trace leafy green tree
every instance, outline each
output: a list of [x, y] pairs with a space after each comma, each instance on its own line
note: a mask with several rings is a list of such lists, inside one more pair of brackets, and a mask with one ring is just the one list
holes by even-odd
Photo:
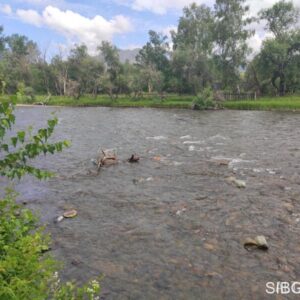
[[98, 89], [99, 81], [100, 76], [103, 71], [103, 66], [100, 61], [95, 58], [92, 58], [88, 53], [88, 48], [84, 45], [80, 45], [72, 49], [68, 60], [69, 68], [69, 79], [74, 81], [77, 83], [77, 87], [75, 91], [68, 91], [78, 99], [82, 94], [93, 91], [93, 94], [96, 94]]
[[214, 23], [213, 14], [210, 8], [204, 5], [199, 6], [194, 3], [187, 7], [183, 8], [183, 15], [181, 18], [180, 16], [177, 32], [172, 32], [173, 47], [175, 51], [177, 48], [186, 49], [184, 48], [192, 49], [196, 55], [201, 54], [208, 55], [212, 53], [213, 43], [213, 29]]
[[294, 6], [292, 2], [279, 1], [272, 6], [271, 8], [260, 11], [260, 18], [266, 21], [266, 29], [270, 30], [273, 34], [275, 38], [270, 38], [264, 41], [261, 51], [255, 59], [258, 73], [263, 82], [269, 82], [275, 92], [281, 96], [285, 95], [286, 92], [293, 92], [297, 90], [300, 84], [299, 77], [299, 69], [300, 57], [299, 53], [300, 47], [300, 28], [297, 29], [297, 23], [299, 20], [299, 11]]
[[288, 34], [285, 39], [269, 39], [263, 42], [263, 45], [260, 53], [258, 56], [258, 68], [260, 75], [264, 80], [268, 80], [278, 95], [284, 96], [286, 92], [293, 92], [299, 83], [299, 69], [298, 69], [300, 58], [299, 52], [300, 48], [300, 30]]
[[246, 17], [249, 10], [249, 6], [244, 5], [246, 0], [216, 0], [214, 7], [214, 17], [215, 21], [214, 30], [215, 52], [214, 58], [223, 88], [238, 89], [238, 86], [240, 78], [240, 68], [246, 66], [246, 58], [250, 51], [246, 40], [254, 33], [245, 27], [253, 21], [253, 19]]
[[55, 89], [55, 94], [62, 95], [60, 96], [67, 95], [67, 86], [69, 78], [69, 65], [67, 61], [63, 59], [62, 55], [60, 54], [61, 55], [56, 55], [52, 58], [51, 63], [51, 72], [53, 75], [55, 79], [54, 83]]
[[266, 21], [266, 30], [267, 30], [273, 33], [276, 39], [284, 39], [286, 34], [287, 34], [293, 29], [295, 29], [295, 27], [299, 21], [299, 10], [294, 5], [292, 1], [286, 2], [285, 0], [281, 0], [273, 5], [271, 8], [265, 9], [259, 13], [260, 19]]
[[32, 86], [37, 94], [48, 94], [48, 95], [52, 94], [56, 94], [56, 90], [55, 86], [56, 78], [51, 65], [44, 58], [40, 58], [37, 63], [33, 64], [30, 66], [30, 70], [32, 78]]
[[5, 37], [3, 33], [4, 28], [2, 27], [4, 26], [0, 26], [0, 55], [2, 54], [5, 48]]
[[167, 37], [152, 30], [149, 30], [149, 40], [143, 48], [139, 52], [136, 58], [137, 63], [143, 71], [144, 78], [146, 78], [147, 82], [148, 93], [152, 92], [154, 88], [161, 89], [165, 84], [165, 79], [169, 77], [170, 69], [170, 63], [168, 57], [168, 52], [169, 46], [167, 42]]
[[40, 54], [38, 49], [37, 44], [30, 40], [26, 36], [15, 34], [5, 37], [5, 49], [3, 55], [3, 72], [5, 75], [5, 80], [7, 84], [7, 88], [10, 93], [15, 93], [17, 89], [18, 82], [24, 82], [26, 86], [32, 86], [32, 80], [31, 65], [37, 62]]
[[178, 86], [180, 92], [191, 92], [195, 94], [202, 89], [212, 81], [213, 75], [212, 61], [213, 39], [213, 33], [214, 23], [213, 14], [210, 8], [204, 5], [199, 6], [194, 3], [188, 7], [184, 7], [183, 14], [179, 21], [177, 32], [172, 32], [173, 47], [174, 51], [172, 55], [172, 65], [173, 73], [177, 79]]
[[108, 78], [106, 77], [104, 82], [109, 94], [112, 98], [117, 98], [122, 89], [121, 86], [121, 82], [122, 66], [120, 61], [118, 49], [114, 46], [109, 43], [110, 42], [103, 41], [101, 45], [97, 49], [100, 50], [105, 62], [106, 66], [106, 70], [109, 75], [109, 83], [107, 80]]
[[3, 56], [5, 48], [5, 37], [3, 33], [3, 26], [0, 26], [0, 91], [2, 95], [5, 93], [6, 83], [4, 73], [4, 65]]

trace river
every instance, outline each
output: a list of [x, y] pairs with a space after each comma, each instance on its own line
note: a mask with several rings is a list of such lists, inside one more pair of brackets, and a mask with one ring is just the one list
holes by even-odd
[[[35, 128], [44, 126], [54, 110], [59, 121], [53, 140], [69, 139], [73, 145], [62, 153], [38, 159], [36, 165], [57, 172], [57, 177], [42, 183], [32, 178], [26, 178], [15, 186], [21, 194], [18, 201], [27, 202], [27, 207], [36, 211], [52, 236], [53, 242], [51, 253], [65, 263], [61, 275], [66, 279], [76, 279], [79, 283], [97, 275], [105, 274], [101, 282], [103, 299], [266, 299], [266, 281], [300, 281], [300, 168], [300, 123], [299, 114], [278, 112], [218, 111], [201, 112], [185, 110], [96, 108], [75, 108], [21, 107], [16, 110], [18, 128], [25, 128], [32, 124]], [[99, 176], [94, 176], [95, 167], [91, 160], [96, 158], [98, 149], [115, 149], [119, 159], [119, 164], [101, 169]], [[243, 246], [244, 238], [265, 235], [269, 245], [269, 251], [247, 251]], [[68, 209], [77, 209], [78, 217], [57, 223], [52, 221]], [[230, 175], [246, 182], [246, 188], [241, 189], [228, 182]], [[125, 161], [135, 152], [141, 157], [139, 164], [130, 164]]]

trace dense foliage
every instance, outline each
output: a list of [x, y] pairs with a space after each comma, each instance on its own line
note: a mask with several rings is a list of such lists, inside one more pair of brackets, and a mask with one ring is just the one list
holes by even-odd
[[[300, 92], [300, 43], [299, 12], [292, 2], [281, 0], [269, 8], [261, 11], [257, 18], [250, 18], [246, 0], [216, 0], [214, 6], [192, 4], [183, 9], [183, 14], [179, 19], [177, 30], [171, 33], [172, 37], [171, 41], [165, 36], [152, 30], [149, 31], [149, 40], [140, 50], [134, 62], [121, 62], [119, 50], [109, 42], [99, 40], [98, 55], [90, 55], [85, 45], [76, 45], [67, 55], [59, 54], [49, 59], [45, 53], [41, 53], [36, 43], [23, 36], [15, 34], [6, 37], [0, 27], [0, 92], [9, 94], [18, 92], [23, 95], [23, 102], [35, 102], [34, 94], [49, 94], [45, 101], [51, 100], [51, 95], [70, 96], [77, 99], [86, 93], [95, 97], [99, 94], [106, 94], [115, 100], [122, 94], [130, 95], [134, 98], [140, 98], [143, 92], [161, 94], [166, 93], [191, 94], [195, 95], [207, 88], [229, 92], [255, 92], [260, 95], [281, 95]], [[259, 52], [251, 54], [251, 45], [248, 40], [255, 32], [249, 29], [252, 22], [262, 22], [268, 34]]]
[[49, 236], [44, 233], [42, 228], [37, 226], [37, 220], [30, 210], [23, 208], [16, 204], [15, 197], [17, 196], [12, 191], [8, 191], [4, 199], [0, 199], [0, 300], [44, 300], [48, 299], [57, 300], [75, 300], [86, 299], [90, 300], [97, 299], [100, 288], [98, 282], [94, 280], [79, 289], [74, 282], [61, 283], [56, 270], [59, 268], [59, 264], [49, 255], [42, 253], [49, 249]]

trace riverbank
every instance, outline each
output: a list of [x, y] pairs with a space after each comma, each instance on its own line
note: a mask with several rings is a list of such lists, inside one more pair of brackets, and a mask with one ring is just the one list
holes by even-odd
[[269, 97], [261, 98], [257, 100], [229, 101], [224, 102], [224, 107], [228, 109], [245, 110], [300, 110], [300, 96], [288, 96], [286, 97], [272, 97], [274, 98]]
[[[75, 99], [71, 97], [53, 96], [51, 98], [48, 102], [45, 102], [45, 96], [37, 96], [34, 103], [30, 103], [17, 101], [17, 105], [29, 105], [42, 104], [52, 106], [62, 106], [85, 107], [95, 107], [99, 106], [108, 107], [141, 107], [164, 108], [173, 108], [190, 109], [195, 96], [188, 95], [186, 96], [180, 96], [176, 95], [168, 96], [164, 99], [160, 99], [159, 97], [147, 98], [143, 98], [136, 100], [123, 95], [117, 99], [112, 100], [109, 96], [102, 95], [95, 98], [88, 96], [84, 96], [79, 99]], [[266, 97], [255, 100], [229, 101], [222, 102], [222, 106], [226, 109], [243, 110], [289, 110], [293, 111], [295, 110], [300, 111], [300, 96], [288, 96], [286, 97]]]
[[[45, 96], [37, 96], [35, 102], [36, 103], [54, 106], [63, 106], [86, 107], [93, 107], [97, 106], [110, 107], [142, 107], [165, 108], [181, 108], [186, 109], [190, 108], [193, 100], [194, 96], [170, 96], [165, 99], [160, 99], [159, 97], [147, 98], [143, 98], [136, 100], [126, 96], [121, 96], [117, 99], [112, 99], [108, 96], [102, 95], [95, 98], [88, 96], [84, 96], [79, 99], [75, 99], [72, 97], [52, 96], [50, 101], [44, 104]], [[18, 102], [18, 104], [28, 104], [24, 103]]]

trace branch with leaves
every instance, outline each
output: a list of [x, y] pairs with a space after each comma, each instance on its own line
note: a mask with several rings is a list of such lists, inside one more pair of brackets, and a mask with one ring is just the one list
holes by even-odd
[[67, 140], [54, 143], [49, 143], [49, 139], [51, 136], [58, 121], [56, 117], [47, 121], [47, 127], [38, 130], [37, 134], [31, 136], [31, 134], [24, 131], [18, 131], [15, 136], [5, 139], [8, 131], [10, 131], [15, 123], [14, 106], [9, 103], [0, 103], [0, 152], [1, 156], [0, 163], [0, 175], [5, 176], [11, 179], [17, 178], [19, 179], [26, 174], [32, 175], [39, 179], [45, 179], [50, 177], [53, 175], [51, 172], [42, 170], [28, 164], [28, 161], [37, 157], [42, 154], [61, 152], [66, 146], [67, 148], [70, 144]]

